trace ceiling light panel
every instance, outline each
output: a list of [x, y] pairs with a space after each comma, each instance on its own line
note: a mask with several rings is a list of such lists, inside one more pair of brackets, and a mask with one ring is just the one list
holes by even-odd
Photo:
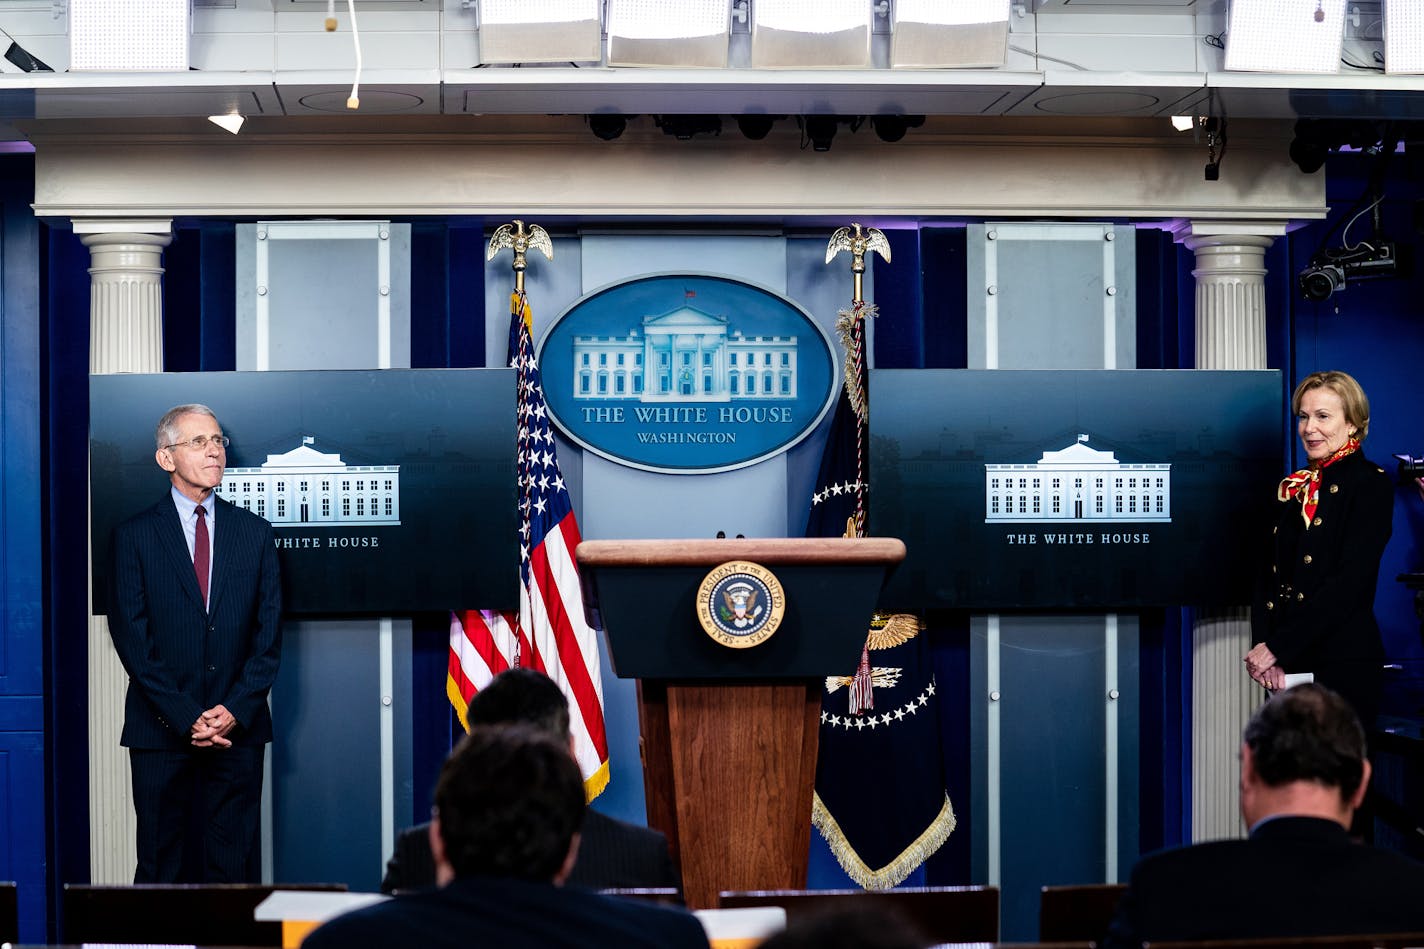
[[1226, 41], [1225, 67], [1230, 70], [1281, 72], [1338, 73], [1346, 0], [1231, 0]]
[[608, 0], [608, 65], [706, 67], [719, 68], [727, 66], [730, 26], [730, 8], [727, 0], [680, 0], [676, 4], [665, 0]]
[[872, 15], [871, 6], [866, 0], [757, 0], [752, 6], [752, 35], [751, 66], [758, 68], [865, 68], [871, 65], [870, 40]]
[[69, 0], [70, 71], [187, 71], [189, 67], [189, 0]]
[[481, 61], [485, 63], [600, 62], [602, 34], [600, 0], [480, 0], [479, 44]]
[[1387, 73], [1424, 73], [1424, 7], [1416, 0], [1386, 0], [1383, 7], [1385, 68]]
[[942, 0], [897, 0], [892, 9], [891, 67], [898, 68], [976, 67], [1001, 67], [1005, 62], [1009, 28], [1010, 0], [957, 0], [949, 4]]

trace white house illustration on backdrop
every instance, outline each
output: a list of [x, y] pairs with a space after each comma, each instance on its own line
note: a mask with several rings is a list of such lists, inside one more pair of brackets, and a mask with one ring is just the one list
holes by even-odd
[[349, 527], [400, 524], [399, 465], [347, 465], [338, 454], [316, 451], [313, 436], [303, 436], [301, 446], [283, 454], [269, 455], [261, 467], [226, 468], [223, 482], [214, 493], [267, 519], [276, 528], [321, 526], [328, 527]]
[[795, 399], [797, 394], [797, 336], [746, 336], [729, 330], [727, 317], [710, 314], [685, 304], [666, 313], [643, 318], [641, 331], [634, 329], [623, 337], [590, 335], [573, 337], [573, 392], [576, 399], [620, 399], [644, 402], [713, 402]]
[[1117, 460], [1112, 452], [1089, 448], [1087, 434], [1080, 434], [1076, 443], [1058, 451], [1046, 451], [1035, 464], [986, 464], [985, 522], [1072, 521], [1171, 522], [1170, 463], [1125, 464]]

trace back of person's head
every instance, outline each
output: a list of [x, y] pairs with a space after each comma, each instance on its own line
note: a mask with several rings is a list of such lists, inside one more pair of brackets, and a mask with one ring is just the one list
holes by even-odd
[[520, 723], [535, 727], [554, 737], [567, 742], [570, 734], [570, 721], [567, 700], [557, 684], [544, 674], [528, 668], [511, 668], [500, 673], [472, 697], [467, 708], [466, 723], [472, 730], [478, 726]]
[[1258, 709], [1246, 726], [1242, 740], [1250, 750], [1255, 773], [1267, 786], [1275, 788], [1294, 782], [1312, 782], [1339, 790], [1343, 799], [1349, 799], [1359, 787], [1364, 775], [1366, 748], [1364, 731], [1352, 707], [1338, 694], [1320, 685], [1304, 684], [1277, 694]]
[[456, 877], [505, 877], [545, 882], [554, 880], [563, 867], [586, 810], [581, 774], [563, 741], [532, 725], [483, 725], [465, 737], [447, 759], [435, 789], [435, 812], [445, 857]]
[[816, 913], [789, 922], [786, 929], [761, 943], [761, 949], [924, 949], [932, 943], [900, 916], [879, 907], [857, 906], [848, 908]]

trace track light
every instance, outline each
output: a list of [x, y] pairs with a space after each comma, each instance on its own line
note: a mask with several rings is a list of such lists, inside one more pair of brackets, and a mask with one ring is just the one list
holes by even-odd
[[687, 141], [700, 134], [720, 135], [722, 126], [721, 117], [714, 115], [664, 115], [655, 117], [655, 122], [666, 134], [671, 135], [680, 141]]
[[603, 141], [613, 141], [620, 137], [627, 128], [627, 117], [619, 114], [594, 114], [587, 116], [588, 125], [595, 137]]
[[768, 115], [753, 114], [738, 116], [736, 120], [739, 130], [746, 139], [753, 140], [762, 140], [770, 133], [776, 117]]
[[922, 115], [884, 115], [870, 117], [870, 124], [880, 140], [886, 142], [896, 142], [903, 139], [908, 129], [922, 127], [926, 118]]
[[820, 152], [829, 151], [839, 125], [839, 120], [836, 116], [814, 115], [802, 117], [801, 122], [804, 135], [811, 144], [813, 151]]
[[1204, 177], [1206, 181], [1219, 181], [1220, 164], [1225, 152], [1227, 144], [1227, 130], [1225, 118], [1207, 117], [1203, 125], [1206, 136], [1208, 151], [1208, 161], [1204, 169]]

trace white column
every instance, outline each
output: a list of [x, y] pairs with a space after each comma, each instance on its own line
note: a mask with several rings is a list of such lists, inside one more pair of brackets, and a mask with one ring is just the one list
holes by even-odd
[[[97, 221], [75, 220], [74, 229], [91, 253], [90, 335], [91, 343], [90, 373], [162, 372], [162, 252], [172, 239], [170, 220]], [[131, 884], [136, 863], [135, 822], [127, 754], [119, 745], [127, 678], [116, 655], [104, 616], [96, 616], [91, 604], [88, 636], [89, 728], [89, 789], [91, 881], [96, 884]]]
[[[1239, 744], [1243, 727], [1260, 700], [1261, 691], [1246, 675], [1242, 658], [1251, 646], [1249, 608], [1197, 609], [1192, 634], [1192, 840], [1196, 841], [1243, 836], [1239, 811]], [[1240, 224], [1188, 225], [1178, 232], [1178, 240], [1195, 253], [1195, 368], [1218, 370], [1266, 370], [1265, 252], [1276, 236], [1286, 232], [1283, 223], [1253, 222]]]

